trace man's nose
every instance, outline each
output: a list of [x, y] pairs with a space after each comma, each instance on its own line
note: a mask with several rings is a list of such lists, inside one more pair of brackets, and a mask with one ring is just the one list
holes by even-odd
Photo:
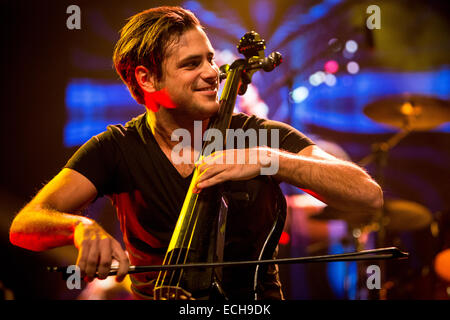
[[219, 74], [219, 70], [218, 66], [214, 63], [210, 63], [208, 62], [206, 63], [205, 63], [202, 71], [202, 75], [203, 79], [211, 81], [211, 80], [215, 80], [214, 81], [218, 78]]

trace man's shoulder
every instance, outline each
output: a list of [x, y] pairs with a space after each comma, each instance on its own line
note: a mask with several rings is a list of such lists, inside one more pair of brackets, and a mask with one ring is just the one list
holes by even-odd
[[237, 113], [233, 114], [232, 119], [230, 126], [231, 129], [241, 128], [245, 130], [250, 129], [291, 129], [290, 126], [282, 122], [277, 121], [256, 116], [257, 115], [250, 115], [240, 112], [242, 113]]
[[133, 141], [140, 142], [144, 139], [145, 113], [129, 120], [125, 125], [119, 123], [117, 124], [111, 124], [107, 126], [106, 130], [98, 134], [93, 136], [84, 144], [84, 149], [92, 146], [110, 146], [114, 148], [118, 146], [132, 143]]
[[103, 134], [105, 138], [117, 139], [137, 137], [135, 136], [142, 130], [142, 126], [145, 125], [145, 113], [133, 118], [124, 124], [126, 125], [118, 124], [112, 124], [107, 126], [107, 130]]
[[239, 113], [233, 113], [232, 115], [232, 119], [235, 120], [245, 120], [243, 121], [250, 119], [259, 119], [258, 117], [254, 115], [250, 115], [242, 112], [237, 112]]
[[254, 126], [260, 119], [254, 115], [250, 115], [240, 112], [238, 113], [234, 113], [231, 120], [230, 127], [231, 129], [242, 128], [246, 128]]

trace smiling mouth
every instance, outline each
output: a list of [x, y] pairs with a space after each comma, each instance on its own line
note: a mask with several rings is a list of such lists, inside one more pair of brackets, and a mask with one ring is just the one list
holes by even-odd
[[197, 91], [212, 92], [217, 92], [217, 88], [214, 84], [213, 86], [204, 87], [204, 88], [196, 89], [193, 91]]

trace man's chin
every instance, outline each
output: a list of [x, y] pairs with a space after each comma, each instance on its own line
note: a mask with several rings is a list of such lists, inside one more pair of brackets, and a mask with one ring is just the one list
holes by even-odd
[[210, 117], [215, 115], [218, 111], [220, 106], [218, 102], [215, 103], [207, 104], [200, 106], [198, 106], [197, 110], [199, 111], [198, 114], [203, 119], [210, 118]]

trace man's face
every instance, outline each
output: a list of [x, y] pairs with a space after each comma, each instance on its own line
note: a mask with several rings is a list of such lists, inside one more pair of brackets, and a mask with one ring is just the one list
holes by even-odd
[[199, 28], [194, 28], [181, 35], [178, 41], [168, 46], [166, 56], [163, 62], [162, 73], [162, 78], [158, 85], [159, 89], [166, 89], [170, 97], [176, 108], [170, 110], [175, 113], [183, 115], [187, 115], [196, 119], [205, 119], [215, 114], [219, 107], [217, 94], [219, 83], [219, 71], [217, 66], [214, 61], [214, 51], [204, 31]]

